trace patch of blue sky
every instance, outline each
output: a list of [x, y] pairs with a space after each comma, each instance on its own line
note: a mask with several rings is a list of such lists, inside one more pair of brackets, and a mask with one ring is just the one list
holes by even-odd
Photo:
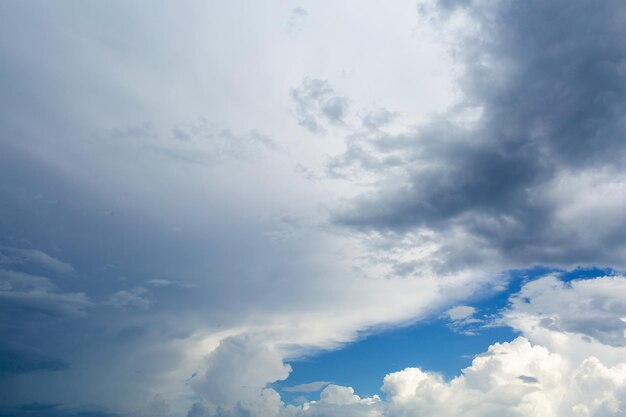
[[407, 327], [397, 328], [370, 335], [338, 350], [323, 352], [291, 362], [292, 372], [287, 380], [274, 383], [273, 387], [281, 392], [282, 399], [289, 404], [304, 400], [318, 399], [319, 392], [289, 392], [285, 388], [318, 381], [329, 381], [338, 385], [351, 386], [360, 396], [382, 395], [380, 390], [384, 375], [410, 367], [418, 367], [424, 370], [438, 373], [448, 380], [460, 374], [461, 370], [471, 365], [473, 358], [495, 343], [509, 341], [518, 336], [515, 330], [504, 326], [482, 326], [507, 306], [509, 297], [518, 292], [525, 283], [551, 273], [556, 273], [565, 281], [588, 279], [615, 273], [611, 268], [577, 268], [570, 271], [539, 266], [529, 269], [510, 271], [506, 289], [469, 300], [463, 304], [475, 308], [477, 322], [456, 326], [442, 313]]

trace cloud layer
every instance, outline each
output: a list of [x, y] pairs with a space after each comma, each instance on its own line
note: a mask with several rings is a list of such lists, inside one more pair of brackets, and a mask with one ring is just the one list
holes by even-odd
[[[496, 322], [485, 323], [471, 304], [472, 296], [498, 293], [515, 274], [514, 268], [596, 266], [623, 269], [626, 264], [626, 179], [624, 145], [626, 98], [626, 10], [620, 1], [509, 1], [449, 0], [393, 3], [325, 0], [286, 7], [241, 0], [220, 3], [192, 0], [156, 5], [148, 1], [50, 4], [28, 0], [4, 3], [0, 15], [0, 287], [0, 415], [51, 416], [347, 416], [472, 415], [600, 416], [624, 414], [624, 278], [619, 276], [567, 283], [555, 275], [525, 284]], [[483, 325], [508, 325], [521, 333], [520, 339], [495, 344], [450, 382], [435, 374], [412, 368], [387, 375], [380, 397], [362, 397], [352, 389], [321, 381], [292, 388], [303, 392], [322, 388], [319, 401], [287, 406], [269, 384], [289, 377], [288, 361], [346, 344], [382, 328], [406, 325], [427, 317], [448, 317], [451, 330], [468, 333]]]

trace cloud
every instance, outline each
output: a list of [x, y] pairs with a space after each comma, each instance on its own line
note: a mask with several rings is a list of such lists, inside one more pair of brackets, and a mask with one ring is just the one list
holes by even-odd
[[111, 296], [108, 301], [108, 304], [119, 309], [130, 309], [145, 310], [149, 308], [151, 302], [143, 295], [148, 291], [142, 287], [137, 287], [129, 290], [122, 290], [118, 291]]
[[[285, 18], [292, 7], [267, 8], [253, 2], [188, 3], [145, 11], [145, 0], [137, 8], [120, 3], [75, 8], [25, 4], [0, 15], [2, 37], [12, 41], [0, 44], [2, 97], [0, 163], [0, 245], [14, 247], [24, 244], [74, 264], [81, 280], [47, 275], [28, 264], [19, 272], [44, 275], [51, 290], [19, 291], [2, 283], [1, 315], [2, 336], [52, 350], [73, 365], [67, 372], [38, 372], [22, 384], [12, 377], [0, 379], [0, 390], [21, 403], [59, 401], [70, 407], [83, 403], [102, 404], [120, 411], [139, 410], [157, 391], [172, 399], [174, 413], [183, 409], [196, 381], [204, 381], [203, 359], [224, 338], [247, 331], [265, 333], [260, 342], [281, 359], [341, 346], [381, 326], [410, 321], [429, 313], [429, 307], [469, 293], [473, 286], [449, 281], [445, 288], [463, 286], [459, 293], [441, 292], [441, 279], [385, 280], [386, 267], [379, 269], [360, 248], [360, 238], [336, 233], [326, 222], [328, 206], [345, 188], [322, 178], [310, 182], [293, 173], [298, 164], [321, 174], [327, 151], [319, 143], [297, 140], [304, 130], [284, 120], [290, 109], [322, 130], [345, 125], [351, 97], [331, 79], [344, 71], [370, 78], [350, 53], [379, 64], [381, 76], [388, 68], [414, 77], [413, 68], [431, 68], [422, 57], [404, 53], [401, 60], [380, 59], [394, 38], [413, 48], [414, 6], [398, 10], [375, 3], [357, 9], [384, 20], [379, 34], [357, 23], [358, 42], [345, 38], [347, 24], [329, 31], [301, 31], [297, 39], [284, 35]], [[356, 2], [343, 10], [330, 3], [317, 5], [301, 23], [318, 23], [312, 19], [355, 22]], [[149, 285], [154, 277], [173, 277], [192, 291]], [[377, 91], [404, 83], [378, 76]], [[353, 47], [368, 43], [362, 36], [381, 41], [374, 51]], [[27, 297], [31, 316], [4, 307], [23, 305]], [[285, 217], [298, 218], [297, 228], [289, 226], [285, 237]], [[346, 52], [328, 60], [329, 45]], [[275, 400], [272, 391], [265, 392], [268, 404]], [[293, 86], [299, 105], [290, 95]], [[410, 55], [410, 65], [399, 62]], [[198, 377], [185, 382], [197, 370]]]
[[23, 404], [19, 406], [19, 410], [30, 411], [49, 410], [57, 408], [63, 404], [61, 403], [31, 403], [29, 404]]
[[461, 305], [452, 308], [443, 313], [442, 317], [449, 319], [448, 327], [452, 330], [459, 333], [469, 335], [475, 335], [477, 332], [477, 327], [485, 322], [483, 321], [485, 320], [475, 317], [476, 311], [475, 307]]
[[333, 88], [327, 80], [305, 78], [302, 82], [300, 86], [291, 91], [291, 97], [295, 105], [295, 109], [299, 124], [308, 130], [313, 133], [321, 134], [325, 132], [328, 125], [342, 125], [347, 114], [349, 103], [348, 98], [336, 94]]
[[181, 288], [195, 288], [198, 286], [193, 284], [188, 284], [176, 280], [160, 279], [151, 279], [146, 281], [146, 284], [156, 288], [178, 287]]
[[0, 343], [0, 374], [19, 374], [37, 371], [61, 371], [69, 368], [69, 364], [61, 359], [52, 356], [40, 350], [35, 348], [14, 343], [9, 343], [4, 341]]
[[380, 107], [372, 111], [367, 112], [362, 118], [362, 126], [369, 130], [374, 131], [378, 130], [390, 124], [399, 114], [392, 112], [387, 109]]
[[317, 381], [315, 382], [301, 384], [284, 388], [282, 390], [286, 392], [292, 392], [305, 393], [318, 392], [323, 388], [332, 383], [328, 381]]
[[[565, 323], [569, 320], [589, 320], [584, 316], [579, 319], [572, 311], [589, 311], [587, 315], [612, 323], [624, 315], [620, 308], [624, 294], [621, 288], [626, 277], [608, 277], [564, 283], [551, 275], [528, 283], [511, 298], [512, 304], [504, 313], [506, 321], [516, 323], [525, 320], [529, 326], [517, 326], [527, 337], [519, 337], [512, 342], [496, 343], [485, 352], [474, 359], [471, 366], [463, 370], [462, 374], [448, 382], [438, 375], [412, 367], [385, 376], [383, 388], [387, 400], [381, 404], [374, 404], [366, 415], [383, 415], [390, 417], [409, 415], [465, 416], [622, 416], [626, 400], [626, 366], [624, 346], [613, 347], [619, 350], [620, 357], [608, 354], [604, 348], [614, 345], [613, 337], [605, 337], [582, 355], [569, 349], [575, 336], [570, 332], [582, 329], [569, 323], [564, 326], [547, 324], [542, 318], [550, 315], [556, 323]], [[561, 340], [549, 348], [531, 343], [528, 337], [539, 340], [543, 337], [533, 326], [546, 326]], [[344, 416], [340, 409], [331, 408], [325, 411], [325, 416]], [[586, 332], [595, 326], [588, 325], [581, 328]], [[301, 411], [303, 416], [307, 415], [305, 408]], [[614, 336], [621, 335], [622, 328]], [[342, 400], [337, 403], [350, 403]]]
[[5, 311], [24, 313], [33, 315], [40, 314], [62, 317], [63, 316], [75, 316], [83, 314], [84, 310], [94, 304], [82, 293], [64, 293], [40, 292], [0, 291], [0, 299], [3, 305], [1, 309]]
[[296, 7], [292, 9], [291, 12], [293, 15], [304, 16], [308, 15], [308, 14], [307, 10], [301, 7]]
[[450, 320], [456, 321], [466, 319], [474, 315], [476, 311], [475, 307], [467, 306], [457, 306], [448, 310], [444, 313]]
[[[163, 137], [148, 127], [130, 127], [122, 130], [116, 129], [109, 133], [116, 136], [137, 141], [144, 149], [180, 163], [206, 165], [221, 165], [232, 161], [243, 160], [248, 161], [261, 159], [268, 153], [278, 151], [279, 147], [272, 138], [256, 130], [242, 133], [234, 132], [227, 128], [223, 128], [208, 122], [204, 117], [189, 123], [180, 124], [171, 129], [170, 135]], [[135, 134], [137, 130], [146, 130], [140, 135]]]
[[[262, 413], [268, 416], [323, 417], [341, 417], [345, 416], [394, 417], [413, 415], [452, 417], [461, 415], [470, 416], [560, 417], [565, 416], [592, 417], [624, 416], [626, 397], [626, 346], [614, 346], [613, 337], [604, 337], [578, 351], [579, 345], [575, 343], [576, 336], [567, 320], [589, 320], [585, 316], [578, 318], [572, 311], [588, 311], [587, 315], [611, 323], [623, 317], [622, 309], [624, 296], [622, 288], [626, 278], [622, 276], [594, 278], [567, 283], [554, 276], [546, 276], [525, 284], [518, 293], [511, 296], [511, 304], [501, 313], [504, 320], [523, 334], [512, 341], [493, 344], [457, 376], [448, 382], [436, 373], [426, 372], [418, 368], [408, 368], [385, 376], [382, 389], [386, 399], [382, 400], [377, 396], [362, 398], [351, 388], [330, 384], [321, 392], [319, 400], [306, 402], [300, 407], [280, 405], [276, 392], [265, 390], [263, 396], [271, 392], [274, 399], [272, 407], [264, 407]], [[244, 416], [250, 410], [240, 405], [219, 410], [213, 406], [198, 403], [190, 411], [188, 416]], [[553, 342], [544, 346], [537, 343], [546, 338], [537, 328], [543, 326], [554, 335]], [[465, 308], [452, 312], [455, 317], [469, 318], [475, 311]], [[557, 325], [548, 324], [542, 319], [549, 315]], [[249, 404], [261, 404], [261, 400], [254, 401], [248, 396], [245, 401]], [[277, 377], [264, 378], [269, 382]], [[586, 326], [584, 332], [594, 327]], [[243, 364], [251, 363], [246, 359]]]
[[76, 316], [83, 314], [84, 310], [93, 305], [92, 301], [82, 292], [66, 292], [59, 290], [52, 280], [46, 277], [34, 275], [16, 271], [0, 269], [0, 300], [2, 300], [1, 311], [15, 315], [16, 320], [25, 320], [29, 317], [37, 316], [42, 314], [55, 317]]
[[41, 250], [33, 249], [24, 249], [9, 247], [0, 247], [1, 252], [9, 253], [10, 255], [4, 258], [4, 262], [0, 262], [1, 263], [31, 263], [45, 268], [50, 271], [62, 274], [70, 274], [76, 272], [72, 265], [49, 255]]
[[[442, 2], [431, 11], [451, 33], [451, 45], [463, 69], [458, 85], [463, 93], [458, 104], [451, 110], [418, 127], [395, 133], [365, 131], [347, 141], [348, 150], [329, 164], [333, 171], [356, 172], [349, 178], [373, 177], [374, 188], [349, 201], [346, 208], [335, 215], [338, 224], [371, 233], [387, 233], [392, 241], [399, 236], [431, 232], [440, 246], [436, 253], [444, 269], [467, 268], [469, 264], [501, 262], [502, 269], [539, 264], [562, 265], [626, 265], [626, 223], [615, 210], [624, 203], [626, 184], [623, 167], [626, 148], [622, 141], [626, 106], [625, 67], [621, 57], [626, 53], [626, 37], [621, 29], [626, 21], [620, 1], [608, 1], [599, 6], [586, 2], [555, 1], [550, 3], [534, 1], [521, 3], [493, 2]], [[579, 197], [597, 194], [598, 198], [585, 199]], [[591, 184], [601, 185], [602, 192]]]
[[[48, 402], [103, 404], [121, 412], [140, 410], [160, 392], [174, 414], [189, 409], [198, 396], [196, 411], [236, 415], [294, 413], [266, 383], [286, 377], [285, 359], [343, 346], [363, 334], [418, 320], [464, 303], [476, 291], [489, 292], [507, 278], [507, 268], [535, 263], [620, 265], [623, 260], [625, 187], [620, 161], [621, 65], [622, 13], [614, 0], [589, 6], [576, 2], [459, 2], [456, 8], [433, 10], [459, 59], [456, 68], [416, 27], [414, 3], [319, 2], [303, 22], [324, 30], [300, 30], [297, 39], [283, 33], [291, 6], [275, 9], [256, 2], [186, 2], [155, 8], [140, 0], [136, 8], [125, 3], [72, 4], [24, 3], [0, 13], [1, 57], [0, 140], [0, 237], [3, 247], [27, 246], [74, 267], [83, 279], [64, 279], [69, 268], [31, 251], [28, 259], [3, 251], [2, 268], [26, 275], [3, 277], [0, 286], [1, 337], [38, 348], [73, 365], [65, 371], [14, 374], [0, 378], [0, 391], [17, 403]], [[593, 353], [607, 370], [619, 365], [621, 352], [615, 324], [596, 332], [575, 330], [583, 323], [533, 325], [533, 320], [514, 322], [531, 342], [580, 364]], [[427, 121], [426, 114], [447, 104], [446, 73], [464, 69], [458, 88], [462, 99], [456, 109]], [[380, 407], [357, 401], [340, 404], [319, 400], [308, 413], [380, 413]], [[346, 145], [339, 140], [302, 141], [307, 132], [348, 134]], [[310, 181], [293, 174], [298, 164], [315, 174]], [[180, 286], [149, 281], [155, 277], [175, 277]], [[540, 378], [527, 371], [514, 376], [515, 384], [528, 385], [519, 376]], [[447, 31], [447, 24], [461, 21], [461, 31]], [[301, 126], [284, 121], [290, 109]], [[288, 217], [299, 219], [297, 227], [285, 225]], [[320, 176], [325, 166], [339, 175]], [[573, 348], [565, 350], [557, 341], [566, 339]], [[401, 126], [407, 120], [422, 127]], [[360, 108], [381, 109], [366, 114]]]
[[51, 403], [32, 403], [19, 405], [15, 407], [0, 407], [0, 417], [126, 417], [112, 411], [96, 407], [80, 407], [78, 408], [66, 407], [61, 404]]
[[520, 375], [518, 378], [524, 382], [527, 383], [532, 384], [539, 383], [539, 381], [536, 377], [524, 375]]
[[322, 391], [319, 401], [305, 403], [301, 410], [298, 411], [297, 416], [310, 416], [321, 417], [325, 416], [342, 417], [354, 416], [357, 417], [382, 417], [380, 405], [380, 398], [377, 396], [366, 398], [362, 398], [354, 393], [354, 390], [350, 387], [345, 387], [331, 384]]
[[300, 25], [302, 20], [308, 16], [308, 11], [302, 7], [295, 7], [291, 9], [291, 10], [287, 25], [287, 33], [293, 36], [297, 34], [301, 29]]
[[283, 363], [283, 359], [279, 352], [257, 336], [246, 334], [238, 336], [234, 336], [221, 341], [218, 347], [207, 356], [204, 373], [193, 380], [194, 389], [205, 400], [217, 406], [232, 406], [250, 399], [255, 399], [261, 394], [265, 396], [270, 394], [264, 393], [264, 389], [267, 384], [286, 378], [291, 370], [290, 366]]
[[138, 413], [137, 412], [137, 417], [167, 417], [170, 415], [171, 407], [169, 403], [162, 396], [157, 394], [149, 400], [145, 407]]
[[170, 280], [162, 279], [152, 279], [147, 281], [148, 284], [155, 287], [159, 288], [162, 287], [166, 287], [174, 285], [178, 285], [178, 282]]
[[187, 414], [187, 417], [279, 417], [293, 417], [294, 407], [289, 406], [284, 407], [277, 392], [271, 389], [263, 389], [258, 397], [251, 399], [241, 401], [232, 406], [215, 406], [210, 403], [195, 403]]
[[556, 276], [547, 276], [524, 285], [520, 292], [511, 299], [511, 309], [503, 316], [507, 324], [530, 332], [530, 327], [538, 327], [551, 331], [582, 335], [606, 345], [617, 347], [626, 347], [626, 324], [622, 319], [626, 314], [626, 278], [619, 276], [610, 276], [587, 280], [576, 280], [565, 283]]
[[322, 391], [320, 395], [320, 401], [324, 403], [341, 405], [356, 404], [360, 403], [369, 405], [378, 402], [379, 399], [376, 397], [363, 399], [357, 395], [351, 387], [344, 387], [332, 384], [331, 384]]
[[[591, 357], [580, 363], [570, 364], [557, 353], [553, 353], [540, 346], [532, 345], [526, 338], [519, 338], [511, 342], [492, 345], [486, 354], [475, 359], [470, 367], [463, 370], [463, 374], [448, 383], [437, 376], [412, 368], [386, 376], [383, 389], [388, 395], [389, 407], [387, 416], [403, 415], [409, 411], [421, 415], [456, 416], [559, 416], [571, 415], [580, 416], [622, 416], [621, 407], [626, 399], [624, 387], [626, 363], [611, 367], [604, 366], [598, 359]], [[597, 389], [603, 385], [607, 390]], [[596, 387], [586, 391], [589, 386]]]

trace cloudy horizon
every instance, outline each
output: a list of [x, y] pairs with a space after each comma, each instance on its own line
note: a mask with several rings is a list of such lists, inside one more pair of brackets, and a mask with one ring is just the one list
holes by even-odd
[[479, 0], [234, 2], [58, 1], [7, 0], [0, 9], [0, 417], [281, 417], [626, 416], [626, 6], [618, 0], [487, 1]]

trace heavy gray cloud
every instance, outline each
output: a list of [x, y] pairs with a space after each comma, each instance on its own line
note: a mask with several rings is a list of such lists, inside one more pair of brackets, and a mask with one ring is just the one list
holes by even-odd
[[0, 345], [0, 374], [17, 374], [43, 370], [50, 371], [59, 371], [68, 369], [69, 364], [61, 359], [53, 357], [38, 349], [9, 342], [3, 341]]
[[13, 407], [8, 407], [0, 408], [0, 416], [3, 417], [122, 417], [117, 413], [108, 410], [95, 407], [90, 407], [78, 409], [74, 408], [66, 407], [59, 403], [29, 403], [20, 405]]
[[[434, 10], [445, 27], [457, 18], [467, 21], [454, 35], [452, 45], [463, 66], [459, 84], [463, 97], [453, 110], [411, 131], [395, 134], [366, 130], [348, 141], [348, 150], [330, 164], [331, 171], [375, 175], [376, 190], [362, 195], [335, 218], [338, 223], [367, 231], [402, 234], [426, 229], [440, 234], [447, 268], [466, 263], [468, 259], [483, 256], [472, 248], [490, 249], [490, 256], [505, 259], [508, 265], [551, 264], [569, 265], [590, 264], [626, 265], [626, 220], [617, 207], [623, 204], [626, 190], [623, 165], [625, 155], [626, 73], [626, 10], [620, 1], [486, 2], [441, 2]], [[584, 200], [590, 205], [578, 210]]]

